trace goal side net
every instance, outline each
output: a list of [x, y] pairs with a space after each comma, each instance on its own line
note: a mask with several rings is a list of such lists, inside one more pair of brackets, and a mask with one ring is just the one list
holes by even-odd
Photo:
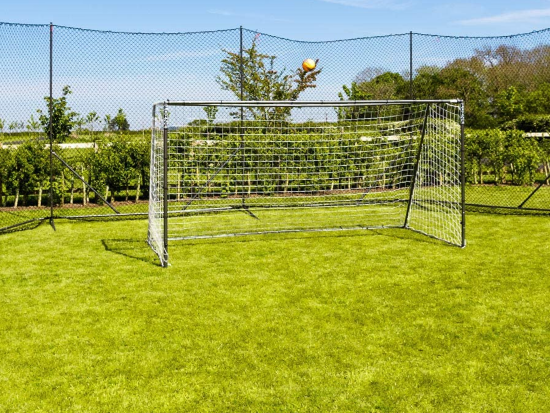
[[176, 240], [282, 232], [343, 230], [385, 228], [407, 228], [458, 246], [464, 246], [464, 175], [463, 164], [464, 115], [463, 103], [458, 100], [418, 101], [352, 101], [318, 102], [267, 101], [249, 102], [161, 102], [153, 106], [148, 242], [160, 258], [162, 265], [168, 265], [168, 240]]

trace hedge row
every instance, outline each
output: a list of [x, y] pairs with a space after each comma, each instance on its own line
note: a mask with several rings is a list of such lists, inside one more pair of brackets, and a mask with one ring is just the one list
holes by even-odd
[[170, 185], [186, 196], [199, 194], [225, 197], [244, 192], [268, 195], [275, 193], [305, 193], [322, 191], [353, 190], [372, 188], [399, 188], [409, 184], [418, 139], [410, 139], [410, 135], [403, 135], [401, 140], [390, 140], [371, 131], [340, 132], [340, 129], [331, 131], [327, 129], [323, 135], [317, 129], [284, 134], [263, 134], [259, 133], [227, 134], [222, 137], [214, 132], [205, 135], [194, 132], [182, 132], [172, 138], [170, 160], [178, 169], [171, 177]]
[[[92, 192], [71, 172], [53, 156], [53, 180], [50, 185], [50, 162], [49, 147], [42, 141], [37, 139], [15, 146], [0, 147], [0, 206], [42, 206], [52, 187], [55, 205], [79, 203], [102, 203], [101, 199]], [[107, 198], [114, 200], [116, 195], [118, 200], [135, 201], [148, 198], [150, 144], [146, 140], [130, 140], [127, 136], [109, 137], [109, 142], [98, 141], [91, 148], [81, 149], [63, 149], [55, 144], [53, 150], [64, 160], [83, 178]]]
[[550, 138], [541, 138], [529, 137], [522, 131], [513, 129], [504, 131], [497, 129], [485, 129], [483, 130], [469, 130], [466, 134], [466, 163], [467, 181], [473, 184], [512, 184], [517, 185], [534, 184], [537, 175], [549, 176], [550, 171]]
[[[244, 191], [251, 193], [283, 193], [405, 187], [409, 184], [416, 147], [417, 139], [392, 141], [381, 137], [379, 132], [332, 133], [327, 128], [321, 136], [318, 128], [297, 130], [287, 134], [271, 135], [234, 133], [224, 134], [223, 139], [215, 128], [207, 129], [201, 128], [194, 132], [173, 132], [171, 158], [179, 168], [171, 175], [170, 186], [180, 194], [229, 196]], [[474, 184], [506, 184], [521, 185], [532, 184], [550, 173], [550, 139], [528, 137], [519, 130], [486, 129], [482, 130], [466, 130], [466, 173], [468, 182]], [[92, 149], [61, 149], [58, 145], [53, 149], [87, 181], [110, 200], [137, 201], [148, 197], [150, 150], [149, 140], [121, 135], [97, 141]], [[50, 188], [49, 148], [42, 141], [35, 140], [16, 146], [0, 147], [0, 206], [43, 205]], [[53, 183], [54, 202], [59, 205], [66, 203], [100, 203], [99, 199], [54, 158]], [[430, 178], [442, 181], [447, 179], [442, 168], [438, 168], [436, 161]], [[382, 133], [391, 137], [391, 129]]]

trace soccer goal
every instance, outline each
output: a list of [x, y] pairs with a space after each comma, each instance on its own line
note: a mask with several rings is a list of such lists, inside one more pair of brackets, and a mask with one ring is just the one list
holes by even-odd
[[153, 108], [148, 242], [159, 257], [163, 266], [168, 265], [168, 241], [201, 238], [302, 231], [324, 231], [387, 228], [407, 228], [458, 246], [464, 246], [464, 102], [457, 100], [396, 101], [235, 101], [168, 101], [155, 104]]

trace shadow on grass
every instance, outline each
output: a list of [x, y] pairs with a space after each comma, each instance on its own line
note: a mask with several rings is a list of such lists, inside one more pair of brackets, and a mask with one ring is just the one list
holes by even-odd
[[152, 250], [146, 241], [135, 239], [103, 239], [101, 241], [106, 251], [108, 251], [125, 257], [137, 260], [160, 267], [160, 263], [157, 256]]
[[479, 206], [473, 205], [466, 205], [465, 209], [467, 213], [476, 213], [490, 215], [518, 216], [550, 216], [550, 209], [536, 209], [504, 207]]
[[4, 234], [17, 232], [31, 230], [35, 229], [42, 225], [43, 223], [48, 222], [48, 218], [37, 218], [18, 224], [13, 224], [4, 228], [0, 229], [0, 234]]
[[377, 236], [417, 242], [454, 248], [456, 247], [447, 243], [406, 229], [392, 228], [386, 229], [371, 229], [343, 231], [311, 232], [279, 233], [256, 235], [248, 235], [225, 237], [184, 240], [170, 243], [170, 248], [183, 248], [189, 246], [211, 244], [266, 242], [293, 240], [331, 238], [348, 238], [372, 237]]
[[[417, 242], [451, 248], [457, 248], [447, 243], [404, 229], [373, 229], [371, 230], [357, 230], [346, 232], [306, 233], [308, 232], [293, 233], [265, 234], [261, 236], [255, 235], [247, 235], [230, 237], [197, 239], [193, 240], [171, 241], [169, 247], [170, 250], [178, 250], [184, 248], [201, 245], [233, 244], [246, 243], [255, 243], [276, 242], [296, 240], [330, 238], [332, 239], [339, 238], [346, 239], [372, 237], [382, 237]], [[160, 263], [157, 256], [151, 249], [146, 241], [135, 239], [103, 239], [101, 241], [105, 250], [125, 257], [137, 260], [160, 267]]]

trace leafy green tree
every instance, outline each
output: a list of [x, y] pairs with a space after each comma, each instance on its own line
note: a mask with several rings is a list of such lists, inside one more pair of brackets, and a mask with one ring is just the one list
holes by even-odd
[[534, 181], [535, 173], [540, 164], [541, 158], [541, 151], [536, 140], [525, 137], [523, 131], [510, 130], [505, 132], [504, 144], [505, 146], [505, 161], [510, 167], [510, 171], [512, 178], [512, 183], [520, 185], [527, 184], [532, 184]]
[[108, 114], [107, 113], [104, 117], [104, 130], [107, 131], [111, 131], [112, 123], [112, 116]]
[[525, 112], [531, 114], [550, 114], [550, 83], [545, 82], [537, 86], [535, 90], [527, 94], [525, 98]]
[[489, 100], [482, 81], [468, 66], [466, 62], [458, 60], [442, 69], [438, 74], [437, 89], [433, 98], [443, 99], [461, 98], [465, 104], [465, 117], [467, 126], [475, 128], [489, 128], [495, 126], [495, 119], [489, 114], [490, 109]]
[[[288, 100], [293, 101], [297, 100], [301, 93], [310, 88], [315, 88], [317, 77], [323, 69], [317, 69], [307, 72], [300, 67], [290, 73], [284, 68], [280, 70], [276, 69], [276, 56], [260, 53], [255, 39], [250, 48], [244, 49], [241, 57], [239, 53], [235, 53], [224, 49], [226, 56], [222, 61], [220, 70], [222, 74], [216, 79], [221, 88], [234, 94], [237, 99], [241, 99], [241, 86], [243, 100]], [[247, 108], [247, 114], [254, 119], [285, 119], [290, 113], [290, 108]], [[243, 80], [241, 85], [241, 66], [243, 73]], [[234, 116], [238, 116], [237, 111]]]
[[28, 196], [39, 189], [39, 196], [42, 192], [41, 189], [48, 176], [48, 152], [39, 141], [35, 140], [21, 145], [17, 148], [13, 154], [13, 160], [7, 172], [7, 188], [15, 195], [14, 208], [18, 207], [20, 196], [23, 196], [23, 204], [28, 205]]
[[86, 115], [86, 123], [90, 125], [90, 128], [92, 140], [93, 140], [94, 130], [95, 123], [97, 123], [100, 119], [98, 115], [94, 110]]
[[128, 200], [130, 182], [137, 178], [138, 173], [135, 167], [135, 159], [131, 155], [131, 143], [126, 136], [121, 135], [114, 138], [109, 142], [99, 142], [97, 152], [94, 157], [93, 162], [94, 177], [96, 185], [101, 188], [109, 187], [110, 191], [110, 202], [113, 202], [115, 198], [115, 192], [126, 189], [126, 200]]
[[208, 120], [208, 124], [211, 125], [214, 123], [218, 111], [218, 107], [216, 106], [206, 106], [203, 108], [206, 114]]
[[[72, 111], [67, 102], [67, 96], [72, 93], [69, 86], [64, 86], [63, 89], [61, 98], [52, 98], [52, 131], [53, 141], [59, 143], [65, 142], [70, 136], [78, 115], [76, 112]], [[46, 103], [47, 110], [43, 112], [42, 110], [36, 111], [40, 114], [39, 119], [44, 131], [47, 135], [49, 134], [50, 120], [49, 113], [50, 97], [45, 97], [44, 99]]]
[[403, 99], [407, 98], [409, 86], [408, 82], [406, 82], [400, 74], [391, 72], [385, 72], [373, 78], [372, 80], [363, 82], [358, 85], [358, 89], [360, 89], [363, 95], [368, 96], [368, 99], [380, 100], [395, 99]]
[[129, 123], [127, 119], [126, 115], [122, 109], [120, 108], [115, 116], [111, 119], [110, 124], [110, 130], [122, 132], [123, 131], [128, 131], [130, 127]]
[[[350, 88], [346, 85], [342, 85], [343, 93], [339, 92], [338, 96], [341, 101], [348, 100], [367, 100], [371, 98], [371, 95], [366, 91], [360, 88], [356, 82], [352, 82]], [[341, 120], [353, 120], [365, 117], [365, 112], [369, 108], [351, 107], [347, 108], [337, 108], [338, 118]]]
[[150, 146], [150, 141], [134, 140], [128, 145], [128, 150], [131, 164], [134, 171], [134, 176], [137, 181], [136, 184], [136, 191], [135, 202], [139, 200], [141, 189], [143, 186], [144, 197], [148, 197], [149, 184]]
[[525, 113], [525, 99], [516, 87], [510, 85], [508, 88], [498, 93], [494, 100], [494, 105], [497, 117], [499, 118], [500, 122], [504, 122], [512, 120]]
[[40, 128], [40, 123], [37, 119], [36, 120], [32, 114], [31, 114], [30, 118], [27, 122], [26, 128], [31, 134], [37, 132]]
[[[343, 85], [343, 91], [338, 94], [340, 100], [367, 100], [372, 99], [376, 100], [403, 99], [407, 97], [408, 91], [408, 84], [399, 73], [389, 72], [379, 73], [377, 69], [365, 69], [355, 78], [363, 80], [359, 83], [356, 81], [352, 82], [351, 87]], [[352, 107], [348, 108], [338, 108], [339, 119], [355, 119], [367, 117], [371, 108], [363, 108]], [[373, 74], [377, 73], [374, 77], [367, 79], [367, 73]]]
[[418, 68], [414, 77], [413, 78], [413, 83], [414, 97], [417, 99], [434, 99], [438, 94], [439, 88], [444, 84], [440, 74], [441, 72], [441, 68], [434, 66], [423, 66]]
[[83, 128], [86, 123], [86, 118], [83, 116], [77, 116], [75, 120], [74, 125], [76, 128], [78, 136], [79, 135], [82, 133]]
[[8, 196], [4, 193], [4, 188], [8, 180], [9, 172], [13, 170], [12, 164], [13, 158], [12, 150], [7, 148], [2, 148], [0, 145], [0, 205], [5, 208]]
[[9, 124], [9, 128], [11, 132], [15, 132], [24, 128], [24, 122], [14, 121]]
[[360, 88], [356, 82], [352, 82], [350, 88], [346, 85], [342, 86], [344, 94], [340, 91], [338, 95], [341, 100], [367, 100], [372, 96], [368, 92]]
[[[465, 156], [467, 165], [469, 181], [475, 184], [484, 184], [484, 163], [489, 154], [490, 149], [487, 137], [487, 130], [467, 130], [465, 142]], [[496, 134], [501, 131], [496, 130]]]

